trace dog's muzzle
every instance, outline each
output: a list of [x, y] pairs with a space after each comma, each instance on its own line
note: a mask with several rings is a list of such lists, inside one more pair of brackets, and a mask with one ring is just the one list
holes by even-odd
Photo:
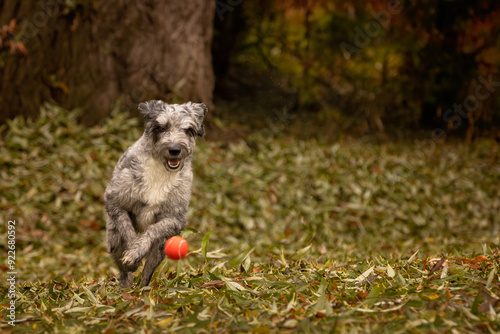
[[181, 169], [183, 165], [184, 159], [181, 155], [182, 151], [182, 147], [179, 145], [173, 145], [168, 148], [168, 153], [164, 164], [166, 169], [170, 171], [176, 171]]

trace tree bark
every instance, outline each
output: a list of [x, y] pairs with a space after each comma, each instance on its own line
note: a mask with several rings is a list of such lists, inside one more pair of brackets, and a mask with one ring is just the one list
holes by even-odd
[[0, 63], [0, 121], [17, 115], [36, 116], [43, 102], [55, 102], [69, 109], [82, 108], [82, 120], [88, 123], [94, 123], [107, 115], [120, 98], [122, 110], [134, 110], [139, 102], [150, 99], [203, 101], [210, 108], [213, 104], [214, 77], [211, 60], [211, 47], [215, 9], [215, 1], [197, 0], [172, 1], [152, 0], [135, 1], [131, 0], [81, 1], [72, 8], [63, 0], [0, 1], [0, 26], [8, 25], [12, 18], [17, 20], [21, 39], [28, 51], [28, 55], [8, 54], [4, 51], [0, 56], [4, 58], [4, 64]]

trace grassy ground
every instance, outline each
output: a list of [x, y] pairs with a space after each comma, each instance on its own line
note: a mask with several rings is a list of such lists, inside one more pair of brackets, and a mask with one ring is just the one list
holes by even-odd
[[[492, 333], [500, 330], [500, 285], [497, 267], [500, 262], [500, 168], [494, 143], [482, 142], [470, 147], [445, 145], [437, 149], [418, 143], [369, 144], [360, 141], [325, 144], [288, 138], [265, 138], [256, 134], [247, 144], [200, 143], [195, 154], [193, 196], [189, 217], [190, 227], [184, 232], [193, 253], [179, 262], [165, 261], [148, 288], [118, 289], [116, 271], [106, 253], [104, 239], [105, 222], [102, 195], [113, 167], [119, 156], [141, 134], [141, 125], [118, 114], [103, 124], [89, 129], [78, 126], [73, 116], [50, 107], [37, 122], [12, 121], [0, 147], [0, 238], [7, 241], [7, 222], [16, 221], [16, 332], [103, 332], [107, 333], [138, 332], [301, 332], [310, 333], [405, 332]], [[7, 324], [8, 284], [5, 277], [0, 288], [1, 332], [9, 332], [13, 328]], [[1, 263], [2, 278], [11, 270], [6, 260]], [[7, 243], [2, 242], [2, 253], [7, 256]], [[134, 282], [140, 281], [140, 269]]]

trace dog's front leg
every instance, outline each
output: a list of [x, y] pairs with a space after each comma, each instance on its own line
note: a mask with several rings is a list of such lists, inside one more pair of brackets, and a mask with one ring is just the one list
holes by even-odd
[[175, 235], [179, 235], [186, 225], [185, 219], [171, 218], [164, 218], [156, 223], [149, 226], [144, 233], [139, 236], [132, 244], [124, 254], [122, 261], [127, 264], [138, 263], [150, 250], [155, 241], [160, 239], [165, 240]]
[[107, 248], [112, 258], [122, 271], [135, 271], [136, 269], [125, 266], [123, 266], [121, 259], [124, 253], [130, 246], [136, 240], [137, 236], [131, 220], [126, 210], [123, 209], [117, 206], [112, 203], [108, 203], [106, 208], [107, 210], [106, 238], [107, 238]]

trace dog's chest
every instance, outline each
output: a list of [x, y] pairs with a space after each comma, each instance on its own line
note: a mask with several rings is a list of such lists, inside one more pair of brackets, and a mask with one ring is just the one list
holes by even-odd
[[154, 159], [148, 159], [145, 164], [144, 171], [142, 177], [143, 183], [142, 196], [145, 203], [149, 206], [155, 206], [166, 201], [178, 185], [179, 179], [178, 173], [171, 173], [167, 172], [164, 166]]

